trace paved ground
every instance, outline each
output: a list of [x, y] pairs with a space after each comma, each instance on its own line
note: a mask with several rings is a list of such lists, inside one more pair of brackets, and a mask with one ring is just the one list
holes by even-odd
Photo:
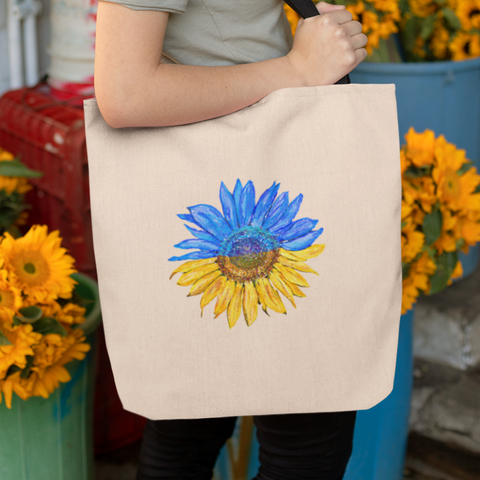
[[[409, 438], [407, 459], [404, 471], [405, 475], [404, 480], [480, 480], [480, 455], [474, 455], [412, 433]], [[97, 458], [95, 480], [135, 480], [136, 465], [141, 443], [137, 443], [108, 455]]]

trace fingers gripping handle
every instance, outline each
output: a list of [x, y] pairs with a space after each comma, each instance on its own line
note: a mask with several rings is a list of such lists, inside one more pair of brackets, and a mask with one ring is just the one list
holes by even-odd
[[[283, 0], [287, 4], [297, 13], [303, 18], [314, 17], [312, 16], [321, 15], [312, 0]], [[334, 84], [350, 84], [351, 82], [348, 74], [342, 78]]]

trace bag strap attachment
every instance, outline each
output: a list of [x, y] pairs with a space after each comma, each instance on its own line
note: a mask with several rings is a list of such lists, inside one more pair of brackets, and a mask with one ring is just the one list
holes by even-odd
[[[315, 16], [320, 14], [316, 6], [312, 0], [284, 0], [286, 4], [290, 6], [293, 10], [303, 18], [307, 18]], [[349, 84], [351, 83], [348, 73], [347, 75], [334, 84]], [[164, 56], [176, 64], [180, 64], [176, 60], [162, 52], [163, 57]]]

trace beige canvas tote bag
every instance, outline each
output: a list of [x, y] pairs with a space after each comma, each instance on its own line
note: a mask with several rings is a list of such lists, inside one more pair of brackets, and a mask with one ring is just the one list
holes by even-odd
[[402, 282], [401, 255], [401, 179], [395, 84], [349, 84], [280, 89], [238, 112], [196, 123], [169, 127], [111, 128], [104, 120], [94, 97], [84, 101], [93, 237], [100, 296], [107, 347], [119, 395], [125, 409], [152, 419], [172, 419], [319, 412], [369, 409], [385, 398], [393, 388], [401, 310]]

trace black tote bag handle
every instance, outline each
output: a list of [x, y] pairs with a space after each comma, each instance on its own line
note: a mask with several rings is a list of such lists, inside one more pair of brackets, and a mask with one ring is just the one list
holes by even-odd
[[[288, 5], [298, 14], [303, 18], [307, 18], [315, 16], [320, 14], [312, 0], [283, 0]], [[348, 74], [342, 78], [334, 84], [350, 84], [351, 82]]]

